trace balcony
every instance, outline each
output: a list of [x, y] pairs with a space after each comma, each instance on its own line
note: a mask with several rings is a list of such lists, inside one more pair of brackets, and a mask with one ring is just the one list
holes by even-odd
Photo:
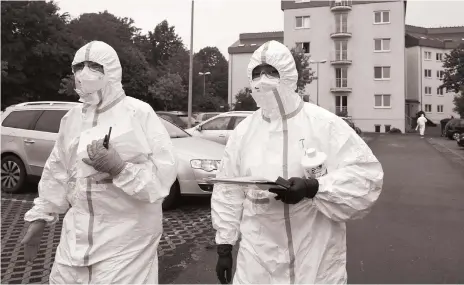
[[332, 52], [331, 60], [331, 64], [334, 65], [350, 65], [352, 62], [352, 60], [348, 59], [348, 51], [346, 50], [337, 50], [334, 52]]
[[331, 11], [335, 12], [338, 11], [350, 11], [352, 8], [352, 0], [332, 0], [330, 4]]
[[335, 112], [334, 112], [337, 116], [346, 117], [348, 116], [348, 107], [346, 106], [335, 106]]
[[335, 28], [335, 32], [331, 33], [331, 38], [349, 38], [353, 35], [352, 34], [349, 30], [347, 26], [348, 25], [337, 25]]
[[352, 90], [352, 88], [348, 87], [347, 80], [347, 78], [336, 78], [336, 82], [335, 87], [333, 87], [329, 90], [333, 93], [350, 93]]

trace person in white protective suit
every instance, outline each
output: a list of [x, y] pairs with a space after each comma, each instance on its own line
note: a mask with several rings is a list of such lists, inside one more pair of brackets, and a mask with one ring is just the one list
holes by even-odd
[[[25, 257], [28, 262], [35, 258], [45, 225], [56, 223], [59, 214], [66, 213], [53, 267], [50, 274], [50, 284], [102, 283], [109, 284], [121, 283], [126, 284], [158, 283], [158, 264], [157, 249], [162, 233], [162, 200], [167, 196], [176, 177], [176, 163], [171, 140], [163, 124], [149, 105], [132, 97], [126, 96], [121, 84], [122, 70], [117, 54], [112, 47], [103, 42], [93, 41], [78, 49], [72, 64], [76, 85], [76, 91], [83, 103], [69, 111], [62, 119], [56, 143], [47, 161], [38, 187], [40, 196], [35, 199], [33, 207], [25, 215], [25, 219], [30, 225], [22, 243], [25, 247]], [[132, 119], [141, 126], [151, 152], [135, 163], [123, 161], [117, 151], [111, 146], [111, 138], [107, 149], [103, 145], [103, 140], [95, 140], [87, 146], [88, 158], [83, 159], [85, 163], [92, 166], [101, 174], [108, 174], [106, 179], [98, 180], [99, 175], [85, 178], [76, 177], [78, 164], [76, 152], [82, 132], [104, 123], [119, 121]]]
[[426, 119], [424, 114], [420, 114], [422, 115], [417, 119], [417, 125], [416, 130], [419, 129], [420, 135], [423, 136], [424, 136], [425, 129], [426, 125], [427, 119]]
[[[230, 283], [232, 278], [232, 248], [241, 237], [233, 284], [271, 283], [308, 283], [346, 283], [346, 221], [363, 217], [379, 197], [383, 182], [383, 168], [365, 142], [341, 118], [311, 103], [304, 103], [296, 92], [298, 75], [293, 56], [286, 46], [276, 41], [270, 41], [261, 46], [251, 57], [247, 72], [252, 88], [252, 96], [260, 108], [237, 126], [228, 141], [217, 177], [227, 178], [248, 176], [264, 178], [274, 181], [280, 176], [291, 182], [291, 187], [284, 191], [273, 189], [266, 191], [228, 184], [216, 184], [212, 196], [212, 222], [215, 230], [218, 256], [216, 271], [221, 284]], [[305, 149], [310, 147], [327, 154], [327, 175], [317, 179], [305, 179], [301, 163]]]

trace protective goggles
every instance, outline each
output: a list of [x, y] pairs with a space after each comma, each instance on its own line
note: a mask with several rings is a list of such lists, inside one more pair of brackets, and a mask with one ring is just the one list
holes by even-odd
[[83, 61], [85, 62], [78, 63], [72, 66], [72, 70], [74, 74], [75, 73], [78, 71], [83, 70], [86, 65], [90, 70], [100, 72], [104, 74], [104, 67], [101, 65], [97, 63], [90, 61]]
[[279, 72], [272, 66], [267, 64], [265, 65], [260, 65], [254, 68], [252, 72], [252, 80], [253, 80], [260, 78], [264, 73], [267, 77], [272, 78], [280, 78]]

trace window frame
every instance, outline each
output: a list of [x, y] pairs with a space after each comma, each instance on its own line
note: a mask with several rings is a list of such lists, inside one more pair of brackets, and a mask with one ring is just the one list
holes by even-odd
[[[310, 29], [311, 27], [311, 17], [309, 16], [295, 16], [295, 29]], [[304, 27], [304, 20], [305, 18], [309, 18], [309, 27]], [[300, 18], [301, 18], [302, 22], [302, 26], [300, 27], [297, 26], [297, 19]]]
[[[392, 107], [392, 101], [391, 103], [392, 98], [391, 94], [374, 94], [374, 108], [377, 109], [391, 109]], [[375, 100], [376, 96], [380, 96], [381, 98], [381, 106], [376, 106], [376, 102]], [[390, 101], [388, 102], [390, 103], [389, 106], [386, 106], [384, 102], [385, 102], [384, 97], [387, 96], [388, 96]]]
[[[302, 52], [305, 54], [310, 54], [311, 49], [311, 45], [310, 43], [312, 42], [296, 42], [297, 50], [297, 51]], [[308, 52], [306, 52], [305, 53], [304, 44], [308, 44]]]
[[440, 96], [444, 96], [444, 88], [443, 87], [439, 88], [441, 87], [437, 87], [437, 95]]
[[[437, 113], [444, 113], [444, 105], [442, 104], [438, 104], [437, 107]], [[441, 107], [441, 111], [439, 110], [440, 108], [438, 107]]]
[[[390, 24], [391, 22], [391, 11], [389, 10], [376, 10], [378, 11], [374, 11], [373, 16], [373, 24], [375, 25], [379, 25]], [[381, 17], [380, 22], [376, 22], [376, 17], [375, 17], [377, 13], [380, 13]], [[388, 22], [385, 22], [384, 19], [384, 13], [387, 12], [388, 12]]]
[[[432, 104], [424, 104], [424, 112], [429, 113], [433, 112], [432, 111]], [[430, 108], [430, 109], [428, 112], [427, 109], [428, 105]]]
[[[433, 60], [432, 59], [432, 52], [430, 51], [424, 51], [424, 60], [429, 61]], [[425, 56], [428, 54], [430, 54], [430, 57]]]
[[[335, 75], [336, 85], [335, 83], [336, 88], [348, 88], [348, 67], [344, 67], [336, 67], [335, 70]], [[340, 77], [337, 77], [337, 70], [340, 70]], [[338, 81], [340, 82], [340, 86], [339, 87], [337, 83]], [[346, 84], [343, 84], [344, 83]]]
[[[391, 38], [375, 38], [374, 41], [374, 52], [379, 53], [387, 52], [391, 52]], [[389, 49], [384, 49], [384, 41], [385, 41], [388, 40], [389, 42]], [[381, 49], [379, 50], [376, 49], [376, 41], [377, 41], [380, 40]]]
[[[70, 110], [58, 109], [45, 109], [47, 110], [43, 110], [43, 111], [39, 117], [35, 120], [35, 124], [33, 126], [33, 131], [40, 132], [44, 133], [57, 134], [59, 133], [59, 129], [61, 124], [61, 120], [69, 111]], [[57, 128], [56, 132], [52, 132], [44, 130], [39, 130], [37, 129], [37, 125], [40, 120], [44, 115], [45, 114], [49, 112], [64, 112], [63, 116], [61, 116], [61, 117], [58, 124], [58, 130]]]
[[438, 53], [437, 51], [436, 56], [436, 61], [442, 62], [443, 60], [443, 53]]
[[[24, 130], [34, 131], [35, 125], [38, 119], [42, 114], [44, 110], [32, 109], [23, 109], [21, 110], [12, 110], [2, 121], [2, 122], [1, 126], [5, 128], [9, 128], [13, 129]], [[21, 128], [9, 126], [5, 126], [4, 124], [7, 119], [14, 113], [18, 113], [16, 112], [36, 112], [35, 116], [31, 120], [28, 125], [27, 128]]]
[[424, 94], [429, 96], [432, 95], [432, 87], [430, 86], [425, 86], [424, 89]]
[[[201, 130], [208, 131], [226, 131], [230, 129], [230, 125], [232, 118], [231, 116], [222, 116], [220, 117], [214, 117], [211, 119], [207, 121], [203, 124], [201, 126]], [[225, 129], [207, 129], [204, 127], [214, 121], [220, 120], [221, 119], [227, 119], [228, 121], [226, 126]]]
[[[386, 81], [391, 80], [391, 66], [374, 66], [374, 76], [374, 80], [379, 81]], [[376, 78], [375, 76], [376, 76], [375, 72], [376, 68], [381, 68], [382, 77], [380, 78]], [[390, 72], [390, 77], [386, 78], [385, 76], [384, 78], [384, 70], [385, 68], [389, 68]]]
[[[432, 77], [432, 69], [424, 69], [424, 78], [426, 78], [431, 79]], [[431, 76], [427, 76], [426, 74], [426, 71], [429, 71], [430, 75]]]

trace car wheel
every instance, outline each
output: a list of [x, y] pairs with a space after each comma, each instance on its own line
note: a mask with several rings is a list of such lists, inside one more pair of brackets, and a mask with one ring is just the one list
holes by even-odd
[[178, 180], [176, 180], [171, 187], [169, 195], [166, 197], [165, 198], [162, 204], [162, 208], [163, 210], [167, 210], [172, 209], [176, 207], [179, 201], [181, 194], [180, 190], [180, 186]]
[[25, 184], [26, 180], [26, 172], [25, 167], [22, 161], [17, 156], [11, 155], [7, 155], [1, 159], [1, 186], [3, 191], [9, 193], [16, 193], [20, 192]]
[[458, 132], [456, 132], [454, 133], [452, 138], [454, 138], [452, 139], [457, 141], [460, 135]]

